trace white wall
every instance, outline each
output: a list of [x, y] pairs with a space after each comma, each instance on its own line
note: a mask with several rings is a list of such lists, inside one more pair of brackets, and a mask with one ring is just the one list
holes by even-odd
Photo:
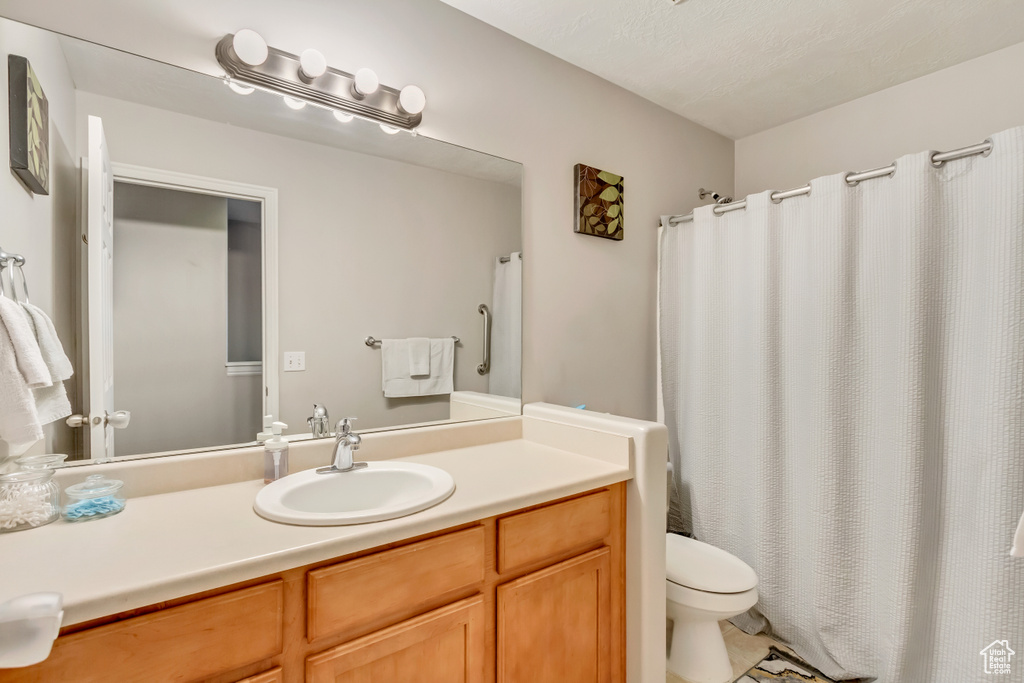
[[[26, 259], [25, 269], [32, 302], [39, 306], [53, 318], [59, 336], [71, 358], [76, 358], [74, 343], [74, 279], [78, 240], [75, 222], [77, 177], [72, 156], [76, 147], [74, 115], [74, 87], [62, 52], [55, 37], [38, 29], [0, 21], [0, 92], [3, 98], [0, 115], [0, 164], [0, 247], [7, 251], [23, 255]], [[33, 195], [9, 168], [8, 72], [7, 57], [11, 53], [28, 59], [42, 86], [49, 105], [50, 195]], [[46, 440], [34, 447], [32, 452], [72, 452], [74, 435], [62, 422], [45, 427]], [[77, 383], [74, 377], [65, 384], [74, 409], [78, 408]], [[6, 446], [0, 441], [0, 456], [6, 455]]]
[[129, 427], [115, 433], [115, 451], [118, 456], [206, 447], [250, 441], [261, 428], [261, 375], [228, 376], [225, 367], [227, 348], [227, 315], [228, 221], [227, 202], [224, 198], [116, 183], [114, 193], [114, 393], [116, 407], [133, 413]]
[[486, 391], [487, 378], [476, 373], [483, 343], [478, 304], [491, 301], [494, 256], [520, 249], [520, 191], [515, 187], [300, 141], [116, 100], [79, 91], [77, 99], [81, 142], [89, 114], [102, 117], [112, 161], [277, 188], [279, 209], [279, 334], [281, 351], [305, 351], [306, 371], [280, 373], [280, 419], [291, 426], [289, 432], [304, 432], [314, 402], [326, 404], [333, 419], [357, 415], [361, 429], [448, 419], [448, 396], [385, 400], [381, 390], [380, 350], [366, 347], [364, 337], [459, 336], [464, 343], [456, 349], [455, 387], [467, 391]]
[[[733, 142], [434, 0], [360, 0], [284, 3], [277, 0], [152, 0], [144, 3], [128, 0], [34, 3], [0, 0], [0, 14], [194, 69], [220, 74], [212, 49], [223, 35], [248, 26], [261, 32], [272, 45], [296, 53], [311, 45], [323, 51], [330, 64], [349, 71], [371, 65], [387, 85], [419, 84], [427, 94], [428, 106], [421, 129], [424, 134], [524, 163], [524, 400], [571, 404], [586, 403], [593, 409], [642, 418], [655, 418], [655, 288], [657, 215], [691, 210], [700, 186], [730, 191], [733, 179]], [[625, 176], [625, 241], [617, 242], [573, 234], [573, 168], [580, 161]]]
[[1024, 124], [1024, 89], [1019, 85], [1024, 68], [1024, 42], [736, 141], [735, 186], [739, 197], [769, 189], [782, 190], [800, 186], [817, 177], [838, 172], [864, 170], [887, 165], [901, 155], [927, 150], [947, 150], [979, 143], [990, 134]]

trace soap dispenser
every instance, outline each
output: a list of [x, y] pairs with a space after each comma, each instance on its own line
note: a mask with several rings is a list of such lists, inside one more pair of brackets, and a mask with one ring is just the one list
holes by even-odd
[[277, 421], [271, 423], [272, 435], [265, 442], [265, 470], [264, 483], [268, 484], [281, 478], [288, 474], [288, 460], [289, 446], [287, 441], [282, 435], [283, 429], [287, 428], [287, 424]]
[[272, 427], [274, 421], [273, 419], [273, 415], [265, 415], [263, 418], [263, 427], [262, 431], [258, 433], [256, 438], [257, 442], [261, 444], [273, 436]]

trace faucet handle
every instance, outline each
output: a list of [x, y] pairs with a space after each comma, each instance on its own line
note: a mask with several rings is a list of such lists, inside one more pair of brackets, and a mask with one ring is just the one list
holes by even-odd
[[346, 417], [339, 421], [336, 428], [337, 433], [342, 436], [352, 433], [352, 427], [351, 422], [359, 418], [353, 417]]

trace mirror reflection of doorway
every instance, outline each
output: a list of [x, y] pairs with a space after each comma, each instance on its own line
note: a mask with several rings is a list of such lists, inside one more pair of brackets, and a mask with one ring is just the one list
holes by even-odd
[[115, 181], [114, 192], [113, 327], [114, 349], [114, 383], [117, 408], [131, 412], [131, 424], [117, 433], [115, 456], [198, 448], [251, 441], [260, 429], [263, 400], [262, 206], [260, 202]]

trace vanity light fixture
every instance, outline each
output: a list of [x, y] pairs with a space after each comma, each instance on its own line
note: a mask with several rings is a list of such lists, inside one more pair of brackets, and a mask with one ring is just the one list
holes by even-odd
[[366, 68], [361, 68], [355, 74], [352, 87], [352, 94], [356, 99], [361, 100], [377, 91], [379, 87], [379, 79], [377, 75], [373, 70]]
[[228, 80], [228, 86], [236, 93], [242, 95], [247, 95], [253, 93], [255, 90], [255, 88], [249, 86], [245, 86], [240, 84], [233, 81]]
[[327, 69], [326, 59], [323, 54], [313, 48], [309, 48], [302, 52], [299, 59], [300, 63], [299, 76], [305, 83], [310, 83], [324, 74]]
[[414, 85], [407, 85], [400, 91], [398, 105], [400, 110], [409, 115], [415, 115], [419, 114], [424, 110], [426, 102], [424, 93], [420, 88]]
[[254, 67], [265, 63], [269, 54], [269, 49], [266, 42], [259, 33], [250, 29], [241, 29], [232, 38], [232, 48], [239, 60], [246, 65]]
[[289, 107], [298, 108], [293, 104], [300, 102], [331, 110], [339, 121], [345, 122], [357, 117], [399, 130], [411, 132], [421, 123], [426, 100], [422, 90], [415, 86], [407, 86], [401, 90], [382, 85], [373, 70], [362, 68], [353, 74], [329, 67], [320, 51], [309, 49], [297, 56], [267, 45], [255, 31], [244, 29], [235, 34], [228, 34], [216, 45], [216, 58], [225, 71], [228, 83], [236, 92], [251, 87], [284, 96]]

